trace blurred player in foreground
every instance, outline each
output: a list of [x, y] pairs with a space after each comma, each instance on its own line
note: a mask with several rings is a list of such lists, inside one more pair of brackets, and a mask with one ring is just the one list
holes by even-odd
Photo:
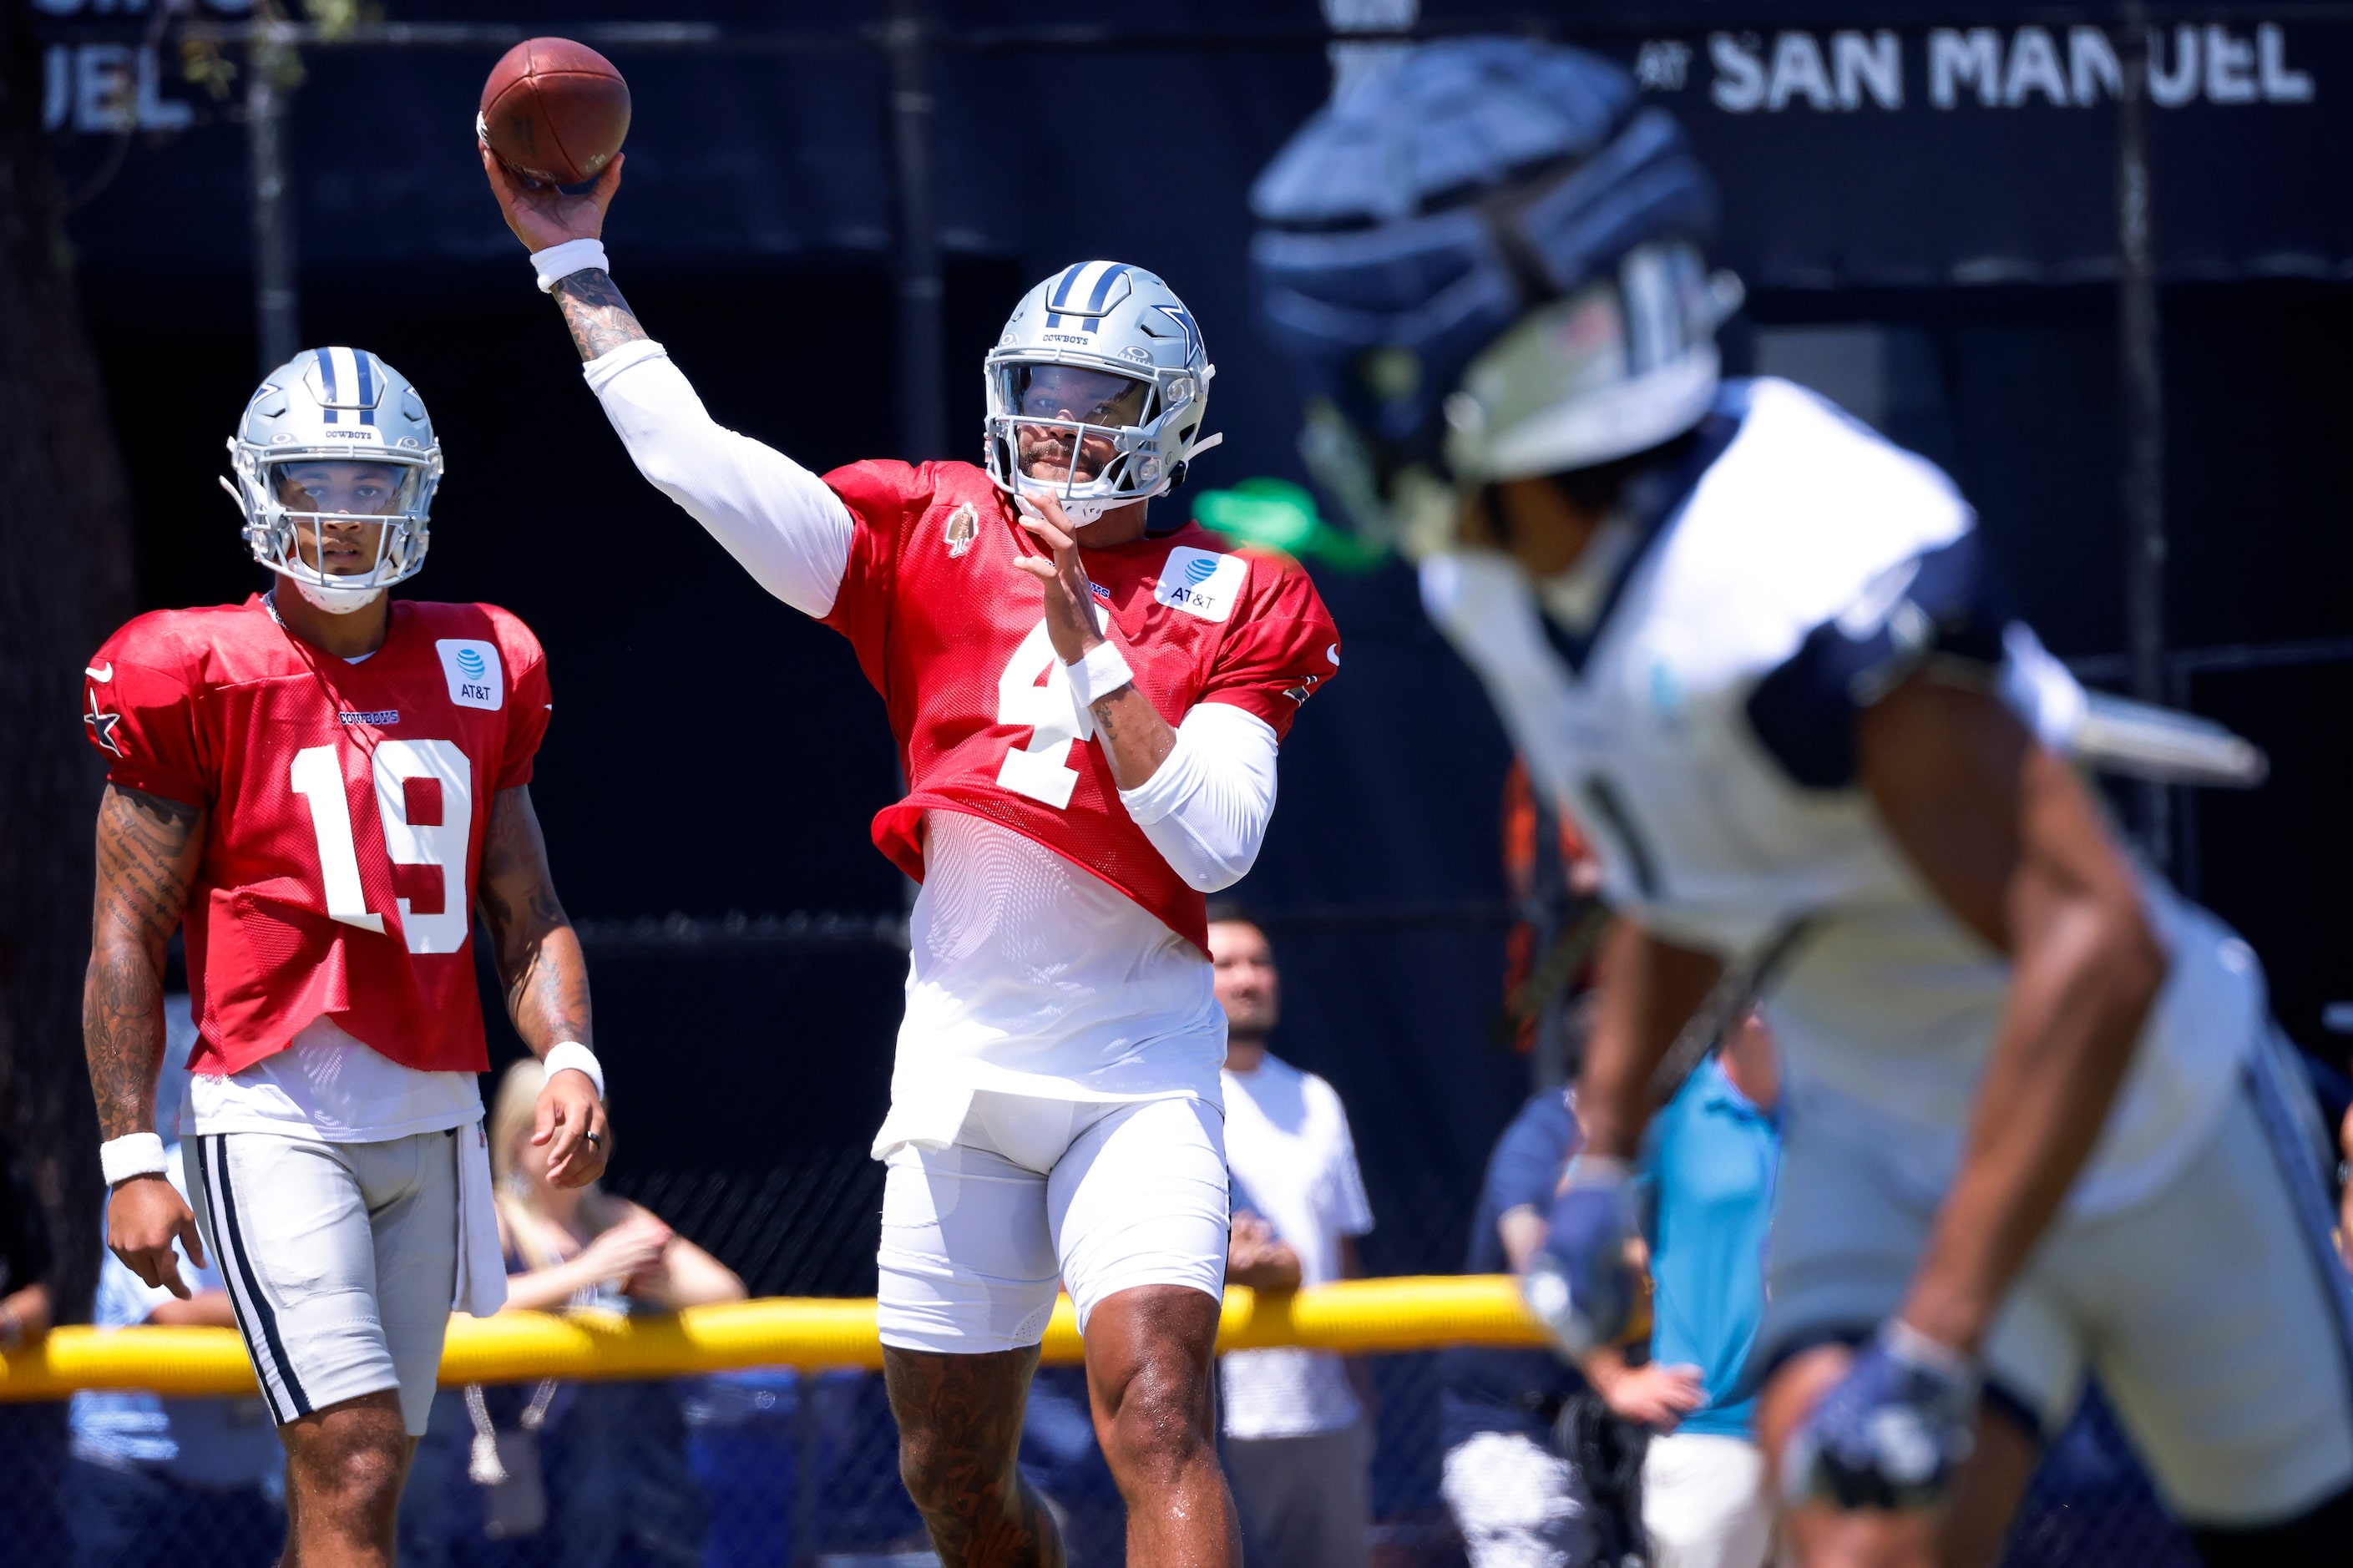
[[1101, 261], [1075, 264], [1027, 292], [987, 361], [988, 464], [861, 462], [820, 478], [772, 449], [719, 426], [614, 287], [598, 237], [621, 164], [583, 197], [522, 186], [485, 152], [494, 192], [570, 325], [588, 381], [643, 473], [706, 527], [773, 595], [848, 636], [888, 708], [910, 792], [874, 822], [875, 843], [923, 888], [911, 918], [912, 956], [889, 1114], [872, 1147], [888, 1167], [880, 1256], [881, 1331], [905, 1482], [947, 1564], [1060, 1563], [1053, 1522], [1015, 1468], [1025, 1394], [1060, 1279], [1075, 1299], [1099, 1438], [1129, 1509], [1129, 1561], [1141, 1564], [1233, 1562], [1235, 1515], [1215, 1455], [1211, 1357], [1227, 1253], [1228, 1203], [1219, 1075], [1226, 1037], [1208, 963], [1204, 894], [1239, 880], [1255, 858], [1275, 800], [1276, 747], [1302, 701], [1337, 668], [1337, 635], [1306, 574], [1287, 560], [1233, 552], [1197, 526], [1146, 518], [1198, 452], [1210, 369], [1197, 325], [1165, 282], [1140, 268]]
[[[527, 785], [550, 710], [542, 649], [522, 622], [492, 605], [391, 601], [386, 591], [421, 568], [442, 452], [411, 384], [370, 353], [340, 347], [306, 352], [272, 374], [255, 394], [230, 444], [247, 544], [277, 584], [238, 605], [150, 613], [121, 629], [90, 661], [82, 723], [109, 766], [97, 826], [98, 883], [83, 1028], [101, 1127], [110, 1247], [143, 1282], [187, 1299], [172, 1245], [216, 1262], [288, 1458], [289, 1560], [312, 1566], [390, 1563], [398, 1491], [433, 1397], [448, 1311], [496, 1312], [505, 1292], [476, 1075], [488, 1068], [468, 913], [479, 894], [515, 1030], [551, 1069], [536, 1116], [559, 1183], [579, 1186], [603, 1169], [601, 1089], [581, 949], [555, 895]], [[167, 1180], [153, 1105], [164, 1035], [162, 981], [166, 942], [184, 920], [198, 1032], [182, 1143], [192, 1208]]]
[[1316, 368], [1329, 403], [1314, 433], [1336, 489], [1392, 510], [1423, 543], [1426, 603], [1481, 676], [1536, 776], [1593, 834], [1620, 915], [1578, 1102], [1588, 1142], [1567, 1173], [1529, 1298], [1573, 1349], [1609, 1339], [1627, 1313], [1628, 1174], [1670, 1043], [1757, 983], [1787, 1065], [1785, 1158], [1773, 1220], [1767, 1304], [1750, 1372], [1793, 1542], [1808, 1563], [1991, 1563], [2037, 1458], [2095, 1371], [2165, 1496], [2213, 1563], [2340, 1563], [2353, 1531], [2353, 1366], [2346, 1273], [2328, 1250], [2317, 1120], [2269, 1016], [2259, 964], [2236, 936], [2126, 858], [2057, 742], [2075, 738], [2084, 699], [2004, 607], [1971, 511], [1943, 474], [1788, 382], [1720, 383], [1714, 331], [1735, 292], [1704, 265], [1715, 195], [1668, 115], [1643, 106], [1623, 71], [1573, 50], [1472, 39], [1433, 46], [1312, 121], [1261, 180], [1258, 258], [1274, 326]]

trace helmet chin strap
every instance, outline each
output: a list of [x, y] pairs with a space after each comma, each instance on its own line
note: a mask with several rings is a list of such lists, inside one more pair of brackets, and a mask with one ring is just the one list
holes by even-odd
[[385, 592], [385, 587], [346, 588], [318, 586], [289, 574], [288, 579], [306, 601], [322, 611], [335, 615], [348, 615], [367, 607]]
[[[1074, 525], [1082, 527], [1099, 521], [1105, 512], [1114, 507], [1132, 504], [1132, 500], [1121, 500], [1065, 499], [1060, 502], [1065, 517]], [[1045, 514], [1031, 500], [1028, 490], [1018, 491], [1015, 498], [1017, 509], [1023, 516], [1045, 521]]]

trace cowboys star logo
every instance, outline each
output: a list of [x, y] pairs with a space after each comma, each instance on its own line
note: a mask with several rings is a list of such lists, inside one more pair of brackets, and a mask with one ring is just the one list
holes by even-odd
[[128, 755], [116, 738], [116, 731], [121, 720], [118, 713], [103, 711], [99, 708], [97, 693], [92, 689], [88, 692], [90, 708], [83, 717], [83, 721], [90, 729], [95, 743], [109, 753], [119, 758]]

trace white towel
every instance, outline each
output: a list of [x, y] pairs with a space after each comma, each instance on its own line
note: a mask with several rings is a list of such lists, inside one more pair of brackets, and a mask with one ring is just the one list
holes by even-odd
[[479, 1121], [458, 1130], [459, 1159], [459, 1228], [453, 1310], [482, 1319], [497, 1313], [507, 1299], [507, 1276], [499, 1235], [485, 1123]]

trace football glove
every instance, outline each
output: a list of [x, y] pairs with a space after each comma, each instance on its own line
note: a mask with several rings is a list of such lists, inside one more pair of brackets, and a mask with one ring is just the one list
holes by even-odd
[[1957, 1470], [1972, 1452], [1981, 1380], [1977, 1363], [1892, 1319], [1788, 1440], [1782, 1469], [1785, 1494], [1792, 1506], [1820, 1500], [1843, 1510], [1929, 1509], [1943, 1500]]
[[1627, 1252], [1636, 1231], [1630, 1166], [1621, 1159], [1588, 1155], [1575, 1161], [1547, 1218], [1547, 1237], [1533, 1258], [1522, 1283], [1524, 1300], [1556, 1347], [1573, 1359], [1615, 1342], [1628, 1327], [1639, 1285]]

